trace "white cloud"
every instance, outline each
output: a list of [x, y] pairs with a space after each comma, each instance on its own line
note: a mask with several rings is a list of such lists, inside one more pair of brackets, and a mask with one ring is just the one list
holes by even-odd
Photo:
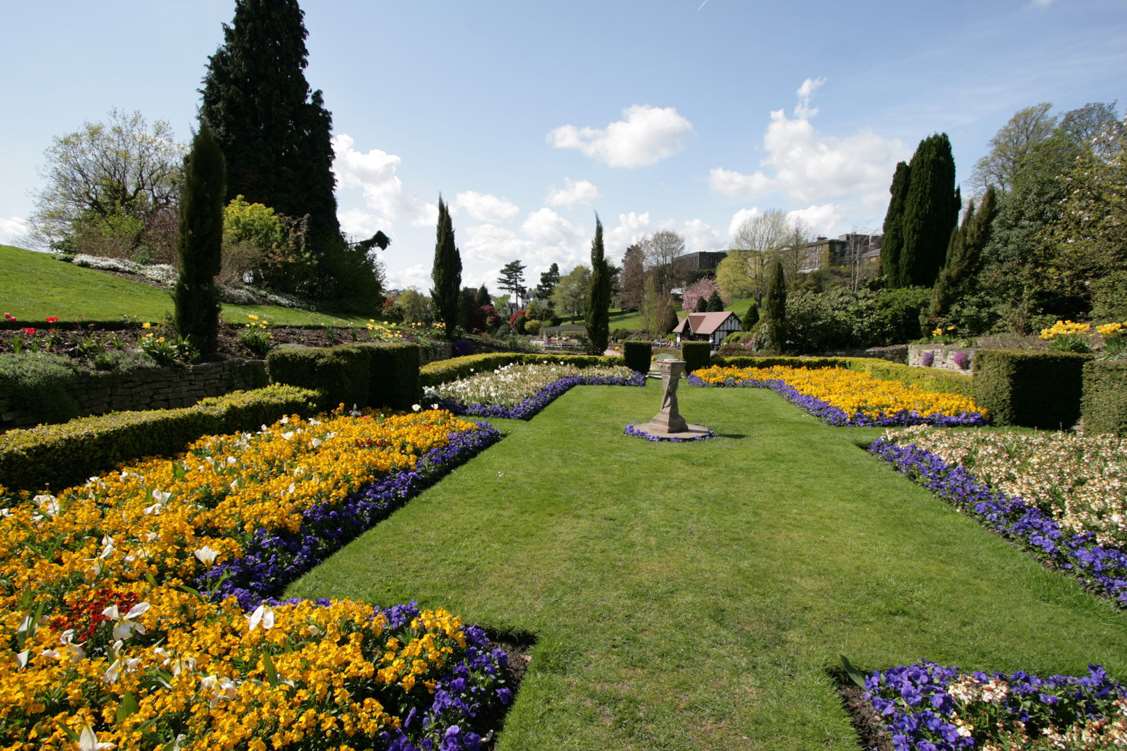
[[618, 224], [613, 228], [605, 232], [605, 246], [608, 257], [617, 257], [624, 255], [626, 247], [640, 240], [650, 232], [650, 212], [628, 212], [618, 214]]
[[760, 215], [763, 212], [757, 207], [753, 207], [749, 209], [740, 209], [734, 213], [729, 223], [728, 230], [728, 235], [729, 239], [734, 239], [741, 226], [747, 221]]
[[840, 228], [843, 217], [840, 209], [836, 204], [829, 203], [818, 205], [811, 205], [805, 208], [793, 210], [787, 213], [787, 220], [792, 223], [799, 222], [813, 234], [825, 236], [833, 236], [840, 233]]
[[875, 213], [883, 209], [888, 199], [888, 185], [897, 161], [907, 156], [903, 142], [894, 138], [886, 138], [866, 129], [841, 138], [819, 134], [810, 120], [818, 112], [811, 104], [813, 94], [825, 83], [823, 78], [805, 80], [798, 90], [798, 101], [790, 118], [783, 109], [772, 111], [763, 141], [766, 156], [762, 161], [762, 169], [746, 174], [717, 166], [710, 172], [711, 188], [720, 193], [736, 196], [759, 196], [772, 191], [780, 191], [792, 200], [807, 203], [827, 203], [835, 199], [846, 199], [860, 203], [867, 212]]
[[710, 225], [702, 220], [694, 218], [683, 222], [678, 225], [673, 225], [666, 227], [677, 232], [685, 239], [686, 247], [686, 252], [692, 252], [714, 250], [724, 246], [725, 244], [718, 232]]
[[632, 168], [651, 165], [684, 149], [684, 140], [693, 130], [692, 123], [672, 107], [656, 107], [645, 105], [635, 105], [623, 110], [623, 119], [608, 124], [605, 128], [579, 127], [568, 124], [554, 129], [547, 136], [548, 143], [556, 149], [574, 149], [609, 166]]
[[28, 222], [24, 219], [19, 217], [0, 217], [0, 244], [12, 245], [22, 243], [26, 243], [26, 236], [30, 229]]
[[579, 204], [592, 204], [599, 196], [599, 189], [593, 182], [586, 180], [577, 181], [567, 178], [563, 187], [558, 189], [554, 189], [550, 192], [546, 202], [549, 206], [560, 207], [567, 207]]
[[495, 222], [508, 220], [520, 213], [520, 207], [507, 199], [488, 194], [479, 193], [475, 191], [466, 191], [458, 194], [452, 204], [452, 208], [465, 210], [470, 216], [479, 221], [488, 222]]
[[432, 213], [429, 205], [406, 191], [398, 173], [401, 162], [400, 157], [376, 148], [363, 152], [354, 149], [354, 140], [350, 135], [342, 133], [333, 137], [332, 142], [335, 156], [333, 166], [338, 182], [338, 190], [360, 189], [365, 209], [350, 209], [337, 212], [345, 231], [352, 232], [347, 227], [381, 229], [387, 232], [393, 230], [398, 222], [404, 220], [417, 227]]

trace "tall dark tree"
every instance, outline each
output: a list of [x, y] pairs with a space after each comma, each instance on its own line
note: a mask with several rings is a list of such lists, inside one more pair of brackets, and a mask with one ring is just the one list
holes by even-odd
[[932, 286], [946, 259], [946, 251], [953, 231], [958, 221], [961, 199], [955, 183], [955, 166], [950, 142], [946, 134], [935, 134], [921, 141], [909, 165], [910, 175], [902, 222], [903, 242], [899, 260], [899, 286]]
[[910, 178], [910, 168], [906, 162], [898, 162], [890, 188], [890, 200], [883, 226], [883, 237], [881, 247], [881, 270], [887, 285], [899, 287], [900, 257], [903, 245], [903, 221], [904, 205], [907, 195]]
[[769, 345], [774, 352], [783, 352], [785, 347], [787, 327], [786, 322], [786, 306], [787, 300], [786, 279], [781, 261], [776, 256], [770, 263], [768, 274], [768, 283], [763, 312], [767, 329]]
[[535, 297], [538, 299], [548, 301], [560, 279], [559, 267], [557, 263], [552, 263], [548, 270], [541, 273], [539, 282], [535, 290]]
[[478, 306], [481, 307], [492, 304], [492, 298], [487, 288], [483, 283], [478, 289], [476, 293], [475, 301]]
[[525, 292], [524, 279], [524, 275], [525, 265], [518, 259], [508, 263], [502, 268], [497, 283], [499, 288], [510, 292], [514, 297], [518, 305]]
[[189, 341], [204, 358], [214, 355], [217, 348], [218, 324], [220, 306], [215, 277], [220, 272], [226, 173], [225, 160], [219, 144], [207, 122], [203, 120], [184, 165], [184, 184], [180, 205], [179, 257], [181, 270], [174, 290], [174, 322], [178, 334]]
[[462, 328], [469, 332], [481, 331], [484, 327], [485, 317], [481, 305], [476, 304], [478, 290], [471, 287], [463, 287], [460, 294], [461, 304], [460, 321]]
[[596, 228], [591, 250], [591, 269], [590, 299], [586, 315], [586, 327], [592, 353], [600, 355], [606, 350], [609, 339], [609, 313], [611, 293], [611, 277], [606, 259], [603, 238], [603, 226], [596, 215]]
[[722, 312], [724, 309], [724, 305], [718, 291], [714, 290], [707, 300], [707, 311], [712, 312]]
[[707, 312], [709, 307], [708, 300], [705, 296], [699, 296], [696, 301], [693, 312], [700, 313]]
[[952, 235], [945, 264], [938, 277], [932, 291], [929, 314], [933, 319], [937, 319], [944, 314], [965, 289], [967, 285], [979, 271], [982, 253], [990, 238], [991, 229], [998, 209], [996, 190], [990, 186], [983, 196], [977, 208], [972, 201], [964, 215], [962, 223]]
[[643, 247], [639, 244], [632, 244], [626, 249], [623, 261], [621, 277], [621, 288], [622, 308], [630, 310], [636, 310], [641, 308], [644, 293], [645, 275], [644, 267], [645, 255]]
[[447, 206], [440, 195], [438, 206], [438, 218], [436, 232], [436, 245], [432, 271], [433, 286], [431, 293], [434, 308], [438, 317], [445, 326], [445, 332], [448, 339], [454, 338], [459, 318], [461, 295], [460, 290], [462, 265], [459, 251], [456, 246], [453, 225]]

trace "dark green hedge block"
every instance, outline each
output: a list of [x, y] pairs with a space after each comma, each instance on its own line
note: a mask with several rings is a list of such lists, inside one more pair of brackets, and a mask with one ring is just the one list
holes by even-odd
[[312, 414], [318, 394], [312, 391], [288, 386], [269, 386], [258, 390], [233, 392], [224, 396], [205, 399], [190, 407], [166, 410], [129, 411], [76, 419], [68, 422], [7, 431], [0, 449], [0, 484], [10, 488], [34, 490], [49, 488], [57, 489], [79, 482], [124, 462], [144, 457], [172, 454], [183, 450], [188, 444], [204, 435], [254, 430], [289, 414]]
[[0, 353], [0, 393], [4, 394], [30, 416], [40, 422], [58, 422], [72, 418], [79, 414], [79, 405], [72, 393], [77, 387], [79, 375], [73, 361], [66, 357], [44, 352], [24, 352], [19, 354], [11, 353]]
[[339, 405], [363, 407], [369, 405], [370, 391], [369, 354], [364, 347], [357, 345], [343, 345], [332, 347], [314, 347], [285, 345], [272, 350], [267, 357], [267, 368], [271, 382], [296, 386], [316, 390], [322, 393], [324, 406], [331, 409]]
[[712, 364], [719, 366], [750, 368], [790, 367], [797, 368], [845, 368], [849, 367], [848, 361], [843, 358], [780, 356], [754, 356], [731, 355], [712, 358]]
[[682, 358], [686, 364], [686, 372], [690, 373], [696, 370], [709, 367], [711, 355], [711, 343], [706, 341], [686, 341], [682, 343]]
[[414, 344], [383, 344], [374, 343], [359, 345], [368, 355], [369, 383], [369, 405], [397, 409], [407, 409], [419, 399], [421, 391], [420, 378], [420, 348]]
[[1083, 368], [1083, 386], [1082, 409], [1085, 433], [1109, 433], [1127, 437], [1127, 361], [1093, 360], [1086, 363]]
[[1055, 429], [1069, 429], [1079, 420], [1082, 389], [1082, 370], [1087, 356], [1072, 353], [1007, 350], [980, 350], [975, 357], [974, 378], [974, 400], [978, 405], [987, 409], [992, 422], [999, 425], [1011, 425]]
[[652, 354], [652, 344], [649, 342], [633, 341], [625, 341], [623, 345], [624, 358], [626, 366], [637, 372], [648, 373], [650, 369]]

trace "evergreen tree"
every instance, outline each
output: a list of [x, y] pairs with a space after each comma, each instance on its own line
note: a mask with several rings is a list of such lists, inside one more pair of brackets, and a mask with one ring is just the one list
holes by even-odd
[[694, 312], [700, 313], [707, 312], [709, 305], [708, 300], [702, 296], [697, 298], [696, 304], [694, 310]]
[[439, 319], [445, 326], [445, 332], [448, 339], [454, 338], [459, 318], [461, 277], [462, 265], [459, 251], [455, 244], [454, 230], [448, 208], [440, 195], [438, 206], [438, 219], [436, 233], [436, 245], [432, 271], [432, 279], [434, 286], [431, 292], [434, 308]]
[[632, 244], [627, 249], [624, 256], [621, 279], [621, 287], [622, 307], [629, 310], [641, 308], [643, 300], [645, 283], [644, 262], [644, 250], [640, 244]]
[[786, 340], [786, 305], [787, 301], [786, 280], [781, 261], [776, 257], [771, 261], [768, 273], [768, 285], [765, 300], [764, 318], [766, 322], [769, 344], [773, 351], [780, 353], [784, 351]]
[[990, 237], [991, 227], [997, 212], [997, 201], [995, 188], [989, 187], [977, 208], [973, 202], [969, 205], [960, 226], [952, 235], [947, 254], [946, 262], [937, 279], [932, 291], [929, 314], [932, 319], [940, 318], [962, 294], [967, 285], [979, 271], [982, 253]]
[[603, 226], [596, 215], [596, 228], [591, 250], [591, 269], [590, 297], [586, 317], [586, 327], [592, 353], [600, 355], [606, 350], [609, 338], [609, 312], [611, 293], [611, 282], [610, 273], [605, 256], [603, 237]]
[[883, 226], [883, 235], [880, 260], [882, 273], [888, 286], [899, 286], [900, 272], [900, 256], [903, 244], [903, 214], [910, 178], [910, 168], [906, 162], [898, 162], [890, 188], [891, 196]]
[[724, 305], [722, 299], [717, 291], [713, 291], [707, 301], [707, 310], [710, 312], [722, 312], [724, 309]]
[[485, 285], [483, 284], [478, 289], [476, 293], [475, 301], [479, 308], [488, 305], [492, 305], [492, 298]]
[[204, 359], [214, 355], [217, 348], [218, 324], [220, 306], [215, 277], [220, 272], [225, 196], [225, 159], [218, 142], [206, 121], [202, 121], [200, 129], [194, 139], [184, 167], [184, 184], [180, 202], [179, 245], [180, 272], [174, 291], [174, 322], [178, 334], [189, 341]]
[[909, 165], [910, 174], [909, 185], [904, 205], [902, 224], [903, 242], [899, 259], [899, 286], [932, 286], [946, 259], [946, 251], [953, 231], [957, 223], [960, 206], [960, 195], [955, 185], [955, 166], [950, 143], [946, 134], [935, 134], [921, 141]]
[[760, 318], [759, 313], [758, 306], [754, 300], [749, 305], [742, 322], [742, 329], [745, 331], [751, 331]]
[[553, 262], [547, 271], [541, 273], [539, 282], [535, 291], [535, 295], [537, 299], [548, 301], [560, 279], [559, 265]]
[[525, 294], [524, 279], [524, 275], [525, 265], [519, 260], [515, 260], [508, 263], [502, 268], [498, 281], [498, 287], [511, 293], [514, 297], [519, 308], [521, 298]]

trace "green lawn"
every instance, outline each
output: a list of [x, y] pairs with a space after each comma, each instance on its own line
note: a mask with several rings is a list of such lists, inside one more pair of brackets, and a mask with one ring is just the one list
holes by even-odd
[[[638, 330], [643, 328], [642, 318], [640, 312], [621, 312], [611, 315], [610, 322], [611, 329], [617, 329]], [[753, 298], [740, 298], [734, 300], [729, 304], [723, 310], [735, 312], [742, 321]], [[679, 317], [683, 317], [688, 313], [683, 310], [677, 311]]]
[[654, 444], [621, 435], [625, 422], [648, 419], [657, 409], [660, 389], [653, 382], [645, 389], [582, 387], [571, 390], [528, 423], [497, 421], [508, 435], [293, 585], [288, 595], [353, 597], [386, 604], [415, 598], [424, 606], [444, 606], [490, 628], [536, 635], [532, 663], [499, 741], [501, 750], [560, 749], [858, 749], [857, 741], [827, 672], [843, 654], [866, 670], [925, 658], [973, 669], [1083, 672], [1089, 662], [1100, 662], [1121, 679], [1127, 676], [1126, 616], [943, 503], [858, 447], [878, 430], [829, 428], [766, 390], [681, 390], [682, 409], [690, 421], [711, 425], [723, 436], [697, 444]]
[[[159, 321], [172, 312], [172, 300], [168, 291], [108, 273], [63, 263], [46, 254], [0, 245], [0, 312], [9, 312], [22, 322], [41, 323], [47, 316], [56, 315], [62, 320], [119, 321], [123, 318], [139, 321]], [[224, 304], [222, 310], [223, 320], [236, 323], [245, 322], [247, 314], [253, 313], [267, 318], [272, 324], [353, 325], [362, 319], [340, 317], [311, 311], [290, 309], [276, 306], [249, 306]]]

